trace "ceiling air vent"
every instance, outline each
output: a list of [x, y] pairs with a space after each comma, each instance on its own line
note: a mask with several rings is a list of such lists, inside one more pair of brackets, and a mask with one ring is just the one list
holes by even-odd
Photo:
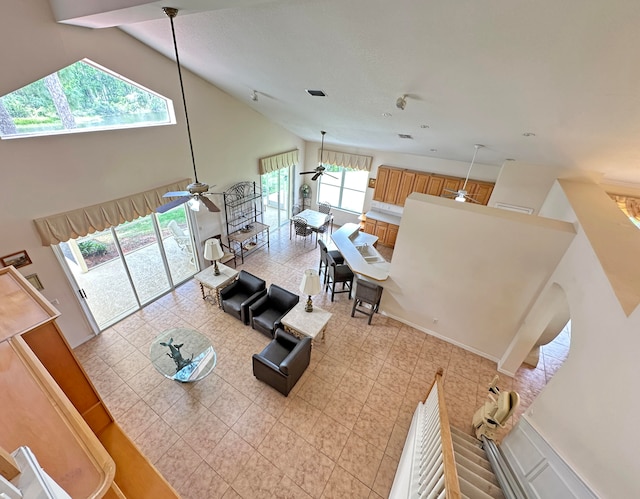
[[314, 90], [306, 89], [306, 91], [309, 95], [317, 97], [324, 97], [327, 95], [321, 90]]
[[398, 134], [398, 137], [402, 139], [413, 139], [412, 135], [408, 134], [400, 134], [402, 133]]

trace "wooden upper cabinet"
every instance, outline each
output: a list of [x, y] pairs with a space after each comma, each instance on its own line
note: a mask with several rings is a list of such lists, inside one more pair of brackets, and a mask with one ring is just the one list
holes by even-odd
[[475, 200], [478, 204], [487, 205], [490, 197], [493, 190], [494, 185], [489, 183], [484, 182], [472, 181], [467, 181], [467, 189], [468, 195]]
[[431, 175], [425, 192], [427, 194], [435, 196], [441, 196], [445, 180], [445, 178], [440, 176]]
[[431, 174], [420, 173], [416, 173], [414, 185], [413, 192], [416, 192], [426, 194], [428, 189], [429, 182], [431, 178]]
[[374, 193], [373, 196], [373, 200], [380, 201], [384, 201], [385, 194], [390, 172], [390, 168], [383, 166], [378, 166], [377, 177]]
[[399, 169], [389, 169], [389, 176], [386, 187], [383, 202], [391, 204], [396, 204], [396, 200], [398, 196], [400, 186], [402, 178], [403, 170]]
[[[382, 165], [378, 167], [376, 185], [372, 200], [403, 206], [407, 197], [413, 192], [417, 192], [435, 196], [442, 196], [450, 198], [455, 197], [455, 193], [464, 185], [466, 179], [459, 177], [453, 177], [386, 166]], [[481, 204], [487, 205], [494, 187], [493, 183], [480, 181], [468, 180], [466, 187], [467, 193]]]
[[450, 197], [454, 197], [456, 192], [461, 188], [464, 183], [464, 179], [452, 177], [443, 177], [443, 185], [441, 193], [441, 196]]
[[414, 191], [415, 182], [417, 175], [415, 171], [405, 170], [402, 174], [399, 188], [395, 203], [396, 205], [404, 206], [406, 198]]

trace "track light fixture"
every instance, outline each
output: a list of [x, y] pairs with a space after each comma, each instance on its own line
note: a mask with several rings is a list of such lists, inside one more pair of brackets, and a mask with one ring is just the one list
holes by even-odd
[[399, 109], [404, 110], [406, 106], [407, 100], [406, 102], [407, 95], [405, 94], [398, 98], [396, 102], [396, 107]]

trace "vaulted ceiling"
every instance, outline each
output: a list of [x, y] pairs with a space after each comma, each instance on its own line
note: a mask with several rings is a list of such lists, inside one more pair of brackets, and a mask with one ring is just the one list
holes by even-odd
[[[118, 27], [167, 56], [174, 59], [170, 23], [160, 7], [169, 6], [181, 9], [174, 22], [182, 65], [307, 141], [320, 141], [320, 130], [327, 130], [326, 143], [354, 147], [470, 161], [476, 143], [485, 144], [476, 161], [500, 166], [507, 158], [523, 163], [600, 172], [606, 180], [640, 183], [640, 65], [637, 58], [640, 45], [640, 3], [636, 0], [420, 0], [178, 0], [167, 3], [142, 0], [120, 0], [108, 8], [100, 1], [49, 0], [57, 20], [86, 27]], [[305, 89], [323, 90], [327, 97], [310, 97]], [[398, 97], [407, 95], [404, 111], [395, 105]], [[413, 139], [401, 139], [398, 134], [409, 134]], [[255, 89], [258, 100], [250, 99]]]

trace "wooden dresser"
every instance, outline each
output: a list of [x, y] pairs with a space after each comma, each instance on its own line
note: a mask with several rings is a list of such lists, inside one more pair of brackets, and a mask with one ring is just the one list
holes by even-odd
[[28, 446], [34, 453], [43, 469], [72, 497], [85, 498], [102, 497], [135, 498], [151, 497], [174, 498], [180, 497], [119, 427], [96, 391], [55, 322], [60, 313], [13, 267], [0, 269], [0, 405], [0, 447], [10, 452], [20, 446]]

